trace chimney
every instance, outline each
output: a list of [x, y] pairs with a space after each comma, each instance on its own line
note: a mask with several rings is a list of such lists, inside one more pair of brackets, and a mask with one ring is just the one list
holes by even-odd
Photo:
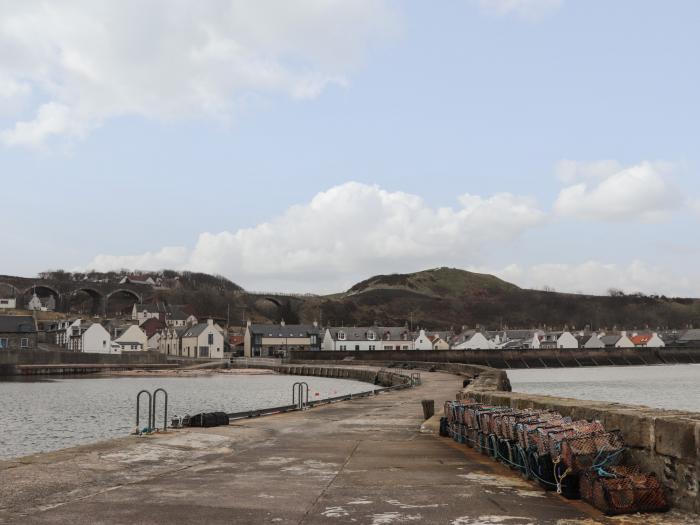
[[207, 322], [208, 326], [213, 326], [214, 322], [213, 319], [208, 319]]
[[246, 326], [249, 327], [251, 326], [252, 322], [249, 318], [246, 323]]
[[316, 328], [318, 328], [318, 323], [315, 319], [313, 322], [313, 326]]
[[280, 324], [282, 325], [280, 326], [285, 326], [286, 323], [285, 323], [284, 319], [282, 319]]

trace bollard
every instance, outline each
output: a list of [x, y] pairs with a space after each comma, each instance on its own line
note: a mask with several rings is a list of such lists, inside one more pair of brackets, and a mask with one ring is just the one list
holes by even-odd
[[423, 410], [424, 418], [425, 420], [430, 419], [434, 415], [435, 411], [435, 404], [434, 400], [422, 400], [421, 402]]

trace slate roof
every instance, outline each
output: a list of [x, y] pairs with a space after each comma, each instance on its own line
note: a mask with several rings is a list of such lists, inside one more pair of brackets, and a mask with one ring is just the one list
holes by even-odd
[[682, 334], [678, 339], [678, 342], [686, 343], [700, 341], [700, 329], [689, 329]]
[[381, 340], [381, 333], [378, 327], [372, 327], [332, 327], [328, 329], [333, 339], [337, 341], [339, 332], [345, 333], [345, 338], [341, 341], [374, 341]]
[[142, 312], [147, 311], [153, 313], [163, 313], [167, 312], [166, 306], [161, 303], [144, 303], [140, 304], [136, 303], [136, 312]]
[[620, 339], [621, 339], [621, 335], [620, 335], [611, 334], [600, 337], [601, 342], [606, 346], [615, 346]]
[[582, 336], [580, 335], [576, 337], [576, 338], [581, 346], [583, 346], [589, 342], [592, 337], [592, 335], [584, 335]]
[[36, 333], [36, 324], [34, 318], [31, 316], [0, 316], [0, 332], [9, 333]]

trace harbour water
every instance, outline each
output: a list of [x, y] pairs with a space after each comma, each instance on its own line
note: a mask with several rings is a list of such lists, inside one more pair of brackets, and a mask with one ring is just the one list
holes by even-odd
[[700, 412], [700, 364], [616, 367], [509, 370], [508, 375], [514, 392], [540, 394], [588, 400], [608, 401], [647, 406], [657, 408], [682, 410]]
[[[291, 404], [291, 385], [298, 381], [306, 381], [310, 387], [310, 399], [320, 399], [370, 390], [372, 385], [356, 381], [316, 377], [265, 375], [221, 375], [201, 377], [135, 377], [69, 378], [30, 380], [0, 380], [0, 458], [5, 459], [74, 446], [127, 435], [135, 428], [135, 396], [142, 388], [151, 391], [159, 387], [165, 388], [169, 395], [169, 414], [192, 414], [204, 411], [224, 411], [228, 413]], [[158, 418], [159, 424], [163, 415], [159, 410]]]

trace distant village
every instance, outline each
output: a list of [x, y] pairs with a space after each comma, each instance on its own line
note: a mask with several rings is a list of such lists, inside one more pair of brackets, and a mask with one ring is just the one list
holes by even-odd
[[[129, 312], [112, 318], [54, 313], [56, 302], [52, 294], [41, 298], [31, 286], [23, 304], [17, 304], [17, 297], [0, 297], [0, 350], [61, 350], [73, 352], [112, 354], [149, 351], [161, 353], [172, 358], [193, 359], [220, 359], [237, 356], [253, 357], [284, 357], [291, 351], [341, 351], [345, 352], [400, 351], [545, 349], [659, 348], [669, 346], [700, 346], [700, 329], [670, 330], [632, 329], [592, 330], [588, 327], [578, 331], [567, 326], [555, 331], [549, 328], [515, 329], [503, 328], [494, 330], [479, 326], [437, 331], [406, 325], [400, 326], [322, 326], [316, 322], [310, 324], [262, 323], [247, 322], [246, 326], [231, 326], [227, 319], [199, 318], [189, 305], [169, 305], [163, 302], [135, 303]], [[162, 286], [161, 277], [118, 275], [118, 285], [136, 284], [154, 288]]]
[[369, 351], [543, 349], [659, 348], [667, 346], [700, 346], [700, 329], [658, 332], [649, 330], [637, 331], [615, 330], [611, 331], [522, 329], [487, 330], [479, 327], [445, 331], [433, 331], [405, 326], [322, 326], [318, 324], [256, 323], [248, 322], [246, 326], [225, 326], [213, 319], [198, 319], [185, 305], [173, 306], [160, 303], [133, 305], [130, 318], [105, 320], [78, 317], [52, 320], [37, 320], [36, 307], [30, 315], [0, 315], [0, 349], [38, 349], [93, 353], [118, 354], [129, 352], [154, 351], [175, 358], [204, 359], [221, 359], [234, 356], [257, 357], [284, 357], [291, 351], [325, 351], [364, 352]]

